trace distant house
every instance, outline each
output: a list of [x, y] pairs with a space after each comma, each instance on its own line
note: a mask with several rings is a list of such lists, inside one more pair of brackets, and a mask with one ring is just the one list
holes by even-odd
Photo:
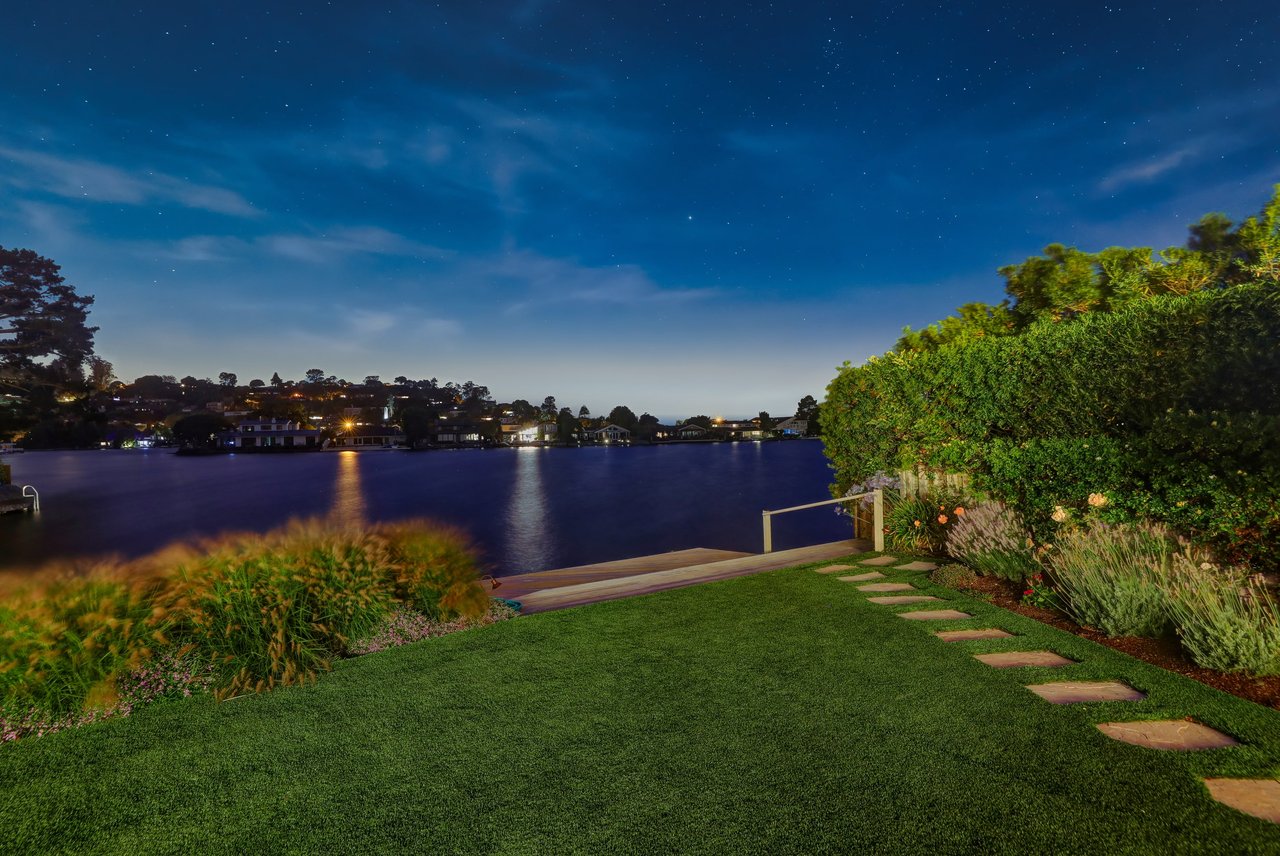
[[630, 443], [631, 436], [631, 432], [627, 429], [615, 424], [609, 424], [597, 430], [588, 432], [588, 437], [597, 443], [610, 444]]
[[807, 435], [808, 427], [808, 420], [797, 417], [790, 417], [781, 420], [775, 425], [773, 430], [780, 436], [785, 437], [803, 437]]
[[709, 430], [700, 425], [688, 423], [674, 427], [674, 435], [677, 439], [686, 440], [695, 440], [708, 438]]
[[436, 427], [431, 435], [432, 445], [446, 448], [475, 447], [488, 445], [486, 429], [473, 423], [453, 422], [445, 422]]
[[333, 447], [341, 449], [358, 449], [391, 448], [405, 445], [406, 439], [404, 432], [393, 426], [359, 426], [341, 433], [333, 440]]
[[238, 423], [235, 430], [224, 434], [224, 445], [235, 449], [250, 450], [319, 449], [323, 445], [320, 431], [289, 420], [259, 420], [244, 420]]
[[555, 441], [558, 434], [558, 425], [554, 422], [541, 422], [536, 424], [521, 427], [507, 438], [509, 442], [516, 444], [529, 444], [539, 442]]

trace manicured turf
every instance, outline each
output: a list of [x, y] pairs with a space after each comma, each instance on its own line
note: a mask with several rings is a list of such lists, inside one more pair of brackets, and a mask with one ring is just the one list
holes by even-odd
[[[1280, 852], [1280, 828], [1215, 804], [1198, 780], [1201, 775], [1264, 776], [1280, 773], [1280, 715], [928, 583], [925, 575], [886, 571], [889, 579], [909, 579], [979, 617], [972, 622], [905, 622], [833, 576], [793, 569], [516, 620], [343, 663], [314, 686], [216, 704], [206, 699], [158, 705], [124, 720], [0, 748], [0, 850], [148, 852], [527, 852], [531, 853], [790, 852]], [[1099, 721], [1191, 716], [1243, 739], [1243, 747], [1190, 754], [1151, 751], [1108, 739], [1092, 726]], [[1148, 701], [1063, 707], [1041, 701], [1021, 686], [1049, 679], [1118, 679], [1151, 693]], [[993, 669], [972, 659], [975, 652], [1042, 648], [1082, 661], [1064, 669]], [[930, 631], [976, 625], [1004, 627], [1021, 638], [943, 644]]]

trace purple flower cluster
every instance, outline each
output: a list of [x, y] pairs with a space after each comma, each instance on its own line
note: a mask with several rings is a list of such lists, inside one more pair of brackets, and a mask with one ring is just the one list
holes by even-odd
[[[852, 485], [843, 496], [855, 496], [877, 490], [882, 490], [895, 493], [901, 490], [901, 482], [898, 477], [889, 475], [883, 472], [878, 472], [861, 483]], [[843, 516], [850, 516], [850, 510], [845, 505], [836, 505], [835, 514]], [[858, 504], [865, 509], [871, 507], [874, 501], [872, 497], [863, 497]]]
[[111, 705], [57, 716], [35, 708], [18, 711], [0, 710], [0, 743], [15, 741], [22, 738], [39, 736], [108, 719], [127, 716], [135, 709], [165, 698], [186, 697], [211, 690], [214, 679], [214, 667], [189, 656], [179, 656], [174, 650], [161, 653], [136, 670], [117, 680], [117, 698]]
[[494, 599], [485, 615], [476, 619], [461, 618], [450, 621], [438, 621], [418, 612], [399, 606], [382, 622], [367, 635], [352, 641], [348, 648], [350, 655], [362, 655], [377, 652], [408, 643], [436, 637], [463, 630], [483, 626], [514, 617], [515, 611], [505, 603]]

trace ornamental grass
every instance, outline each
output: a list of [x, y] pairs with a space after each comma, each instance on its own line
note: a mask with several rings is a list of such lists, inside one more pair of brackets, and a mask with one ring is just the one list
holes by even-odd
[[27, 723], [28, 732], [44, 723], [75, 721], [119, 708], [122, 689], [137, 690], [129, 677], [144, 673], [160, 650], [171, 651], [187, 668], [206, 676], [219, 698], [312, 681], [338, 657], [350, 655], [351, 640], [368, 635], [397, 608], [413, 609], [439, 622], [466, 621], [484, 616], [488, 605], [471, 546], [459, 532], [418, 521], [391, 525], [357, 526], [321, 520], [296, 522], [264, 535], [229, 535], [188, 546], [176, 546], [138, 560], [41, 569], [34, 578], [43, 581], [0, 602], [0, 721]]

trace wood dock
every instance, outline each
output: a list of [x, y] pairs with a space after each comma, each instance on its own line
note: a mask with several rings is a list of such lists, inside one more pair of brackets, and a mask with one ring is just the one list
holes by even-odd
[[500, 585], [492, 594], [521, 602], [521, 613], [529, 614], [633, 596], [784, 568], [795, 565], [838, 558], [870, 551], [871, 543], [859, 538], [764, 554], [753, 554], [700, 548], [610, 562], [497, 578]]
[[0, 485], [0, 514], [12, 512], [23, 512], [30, 511], [34, 508], [35, 498], [30, 496], [23, 496], [22, 488], [16, 485]]

